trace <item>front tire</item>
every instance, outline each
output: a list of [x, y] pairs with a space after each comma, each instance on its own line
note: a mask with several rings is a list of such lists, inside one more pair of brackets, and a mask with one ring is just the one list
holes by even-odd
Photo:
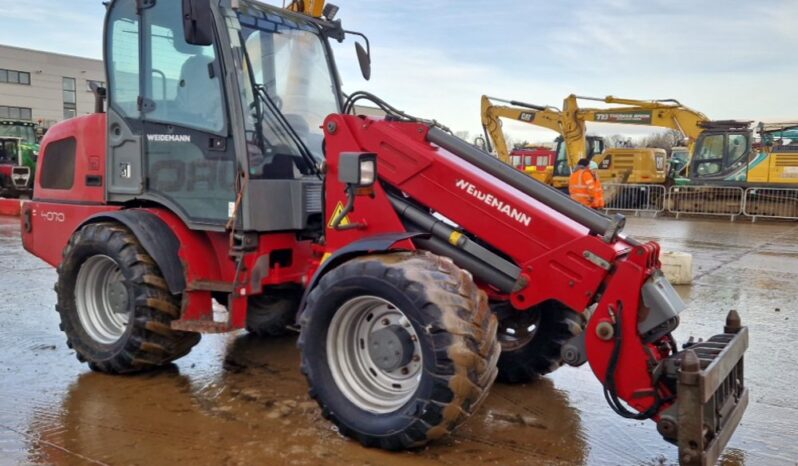
[[496, 376], [496, 364], [500, 349], [496, 339], [497, 320], [489, 310], [486, 295], [476, 287], [470, 275], [455, 266], [450, 260], [429, 254], [408, 252], [368, 256], [354, 259], [327, 273], [310, 293], [301, 320], [300, 348], [302, 355], [302, 370], [308, 380], [311, 395], [319, 404], [325, 417], [337, 425], [341, 432], [366, 446], [394, 450], [417, 447], [452, 432], [474, 412], [485, 398]]
[[509, 302], [493, 303], [492, 309], [499, 319], [499, 327], [498, 338], [502, 348], [502, 352], [498, 362], [498, 380], [505, 383], [521, 383], [530, 381], [555, 370], [563, 364], [561, 353], [563, 344], [583, 330], [582, 317], [558, 302], [548, 301], [525, 311], [517, 311]]
[[109, 222], [88, 224], [74, 234], [64, 251], [64, 258], [58, 270], [58, 281], [56, 285], [57, 301], [56, 307], [61, 319], [60, 329], [67, 335], [67, 345], [74, 350], [79, 361], [88, 363], [93, 370], [110, 373], [132, 373], [162, 366], [187, 354], [200, 340], [200, 334], [171, 330], [171, 321], [180, 317], [180, 298], [171, 294], [156, 264], [132, 233], [122, 225]]

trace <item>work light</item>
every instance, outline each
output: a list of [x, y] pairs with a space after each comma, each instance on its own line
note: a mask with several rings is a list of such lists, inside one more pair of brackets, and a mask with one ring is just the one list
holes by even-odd
[[333, 21], [339, 10], [339, 7], [333, 4], [327, 3], [329, 4], [326, 4], [323, 10], [323, 14], [328, 21]]

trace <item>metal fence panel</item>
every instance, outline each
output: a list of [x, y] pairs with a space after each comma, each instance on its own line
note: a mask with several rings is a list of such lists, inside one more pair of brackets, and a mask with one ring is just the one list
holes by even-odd
[[787, 219], [798, 219], [798, 189], [788, 188], [749, 188], [745, 190], [745, 198], [743, 212], [746, 216], [752, 217], [753, 221], [756, 221], [757, 217]]
[[645, 184], [628, 184], [608, 183], [603, 185], [606, 210], [625, 211], [631, 211], [637, 214], [644, 212], [660, 213], [664, 211], [666, 195], [666, 190], [663, 185]]
[[742, 215], [745, 196], [743, 188], [739, 187], [690, 185], [692, 186], [673, 186], [668, 190], [667, 210], [678, 217], [682, 214], [689, 214], [719, 216], [729, 216], [733, 218]]

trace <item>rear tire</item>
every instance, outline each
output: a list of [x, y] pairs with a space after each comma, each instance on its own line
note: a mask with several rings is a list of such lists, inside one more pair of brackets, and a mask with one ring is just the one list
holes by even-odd
[[276, 291], [271, 293], [267, 291], [262, 295], [249, 297], [246, 325], [246, 330], [259, 337], [275, 337], [284, 336], [291, 333], [289, 326], [295, 324], [296, 315], [301, 299], [301, 293], [297, 291]]
[[[485, 398], [496, 376], [496, 364], [500, 350], [496, 338], [497, 320], [488, 308], [486, 295], [476, 287], [470, 275], [457, 267], [449, 260], [427, 253], [405, 252], [356, 258], [327, 273], [310, 293], [301, 320], [300, 346], [303, 370], [310, 387], [309, 395], [318, 402], [325, 418], [337, 425], [341, 433], [355, 439], [365, 446], [396, 450], [420, 446], [450, 433], [474, 413]], [[381, 354], [371, 348], [380, 347], [400, 348], [397, 365], [387, 368]], [[382, 334], [394, 332], [387, 340]], [[391, 341], [400, 343], [391, 347]]]
[[156, 264], [132, 233], [120, 224], [104, 222], [87, 225], [74, 234], [64, 251], [64, 258], [58, 272], [56, 309], [62, 318], [60, 327], [67, 337], [67, 345], [74, 350], [79, 361], [88, 363], [93, 370], [110, 373], [132, 373], [162, 366], [187, 354], [201, 340], [198, 333], [171, 330], [170, 323], [180, 315], [180, 298], [171, 294]]
[[498, 380], [505, 383], [521, 383], [530, 381], [555, 370], [563, 364], [561, 353], [562, 346], [572, 337], [579, 334], [583, 328], [581, 316], [556, 301], [548, 301], [526, 311], [518, 311], [506, 302], [492, 304], [492, 309], [499, 319], [499, 331], [498, 338], [503, 350], [498, 362]]

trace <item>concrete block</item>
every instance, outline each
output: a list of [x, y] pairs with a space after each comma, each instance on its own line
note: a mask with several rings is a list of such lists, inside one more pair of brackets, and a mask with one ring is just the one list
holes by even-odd
[[669, 282], [674, 285], [688, 285], [692, 283], [693, 275], [692, 254], [681, 252], [661, 252], [660, 259], [662, 266], [662, 271]]

